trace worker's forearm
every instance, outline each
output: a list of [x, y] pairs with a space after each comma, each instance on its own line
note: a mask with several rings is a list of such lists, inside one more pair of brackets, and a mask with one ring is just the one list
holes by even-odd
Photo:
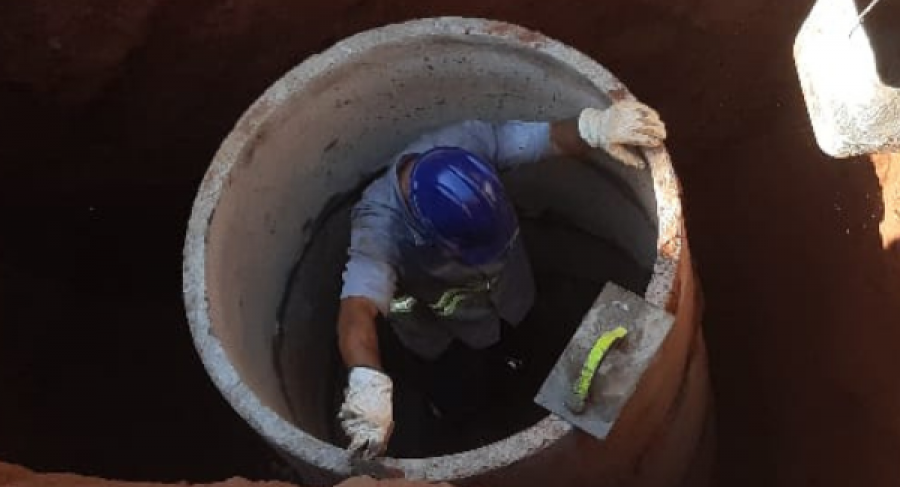
[[591, 151], [591, 147], [583, 140], [579, 132], [577, 118], [573, 118], [550, 123], [550, 139], [555, 155], [576, 156], [585, 156]]
[[376, 324], [378, 312], [377, 307], [370, 301], [365, 298], [355, 297], [342, 299], [338, 321], [338, 327], [339, 349], [346, 367], [363, 366], [381, 370], [381, 364]]

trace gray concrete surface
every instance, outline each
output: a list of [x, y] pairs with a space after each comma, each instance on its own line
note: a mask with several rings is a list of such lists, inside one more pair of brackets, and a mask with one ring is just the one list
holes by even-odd
[[[573, 116], [583, 106], [601, 106], [633, 96], [605, 68], [570, 48], [534, 32], [504, 23], [473, 19], [442, 18], [410, 22], [361, 33], [302, 63], [271, 87], [250, 107], [221, 146], [196, 197], [185, 246], [184, 288], [187, 311], [196, 346], [212, 379], [238, 413], [278, 450], [295, 463], [309, 483], [328, 484], [350, 473], [347, 453], [325, 440], [329, 435], [320, 422], [330, 413], [320, 401], [330, 395], [329, 344], [320, 343], [334, 325], [330, 316], [317, 317], [304, 328], [302, 351], [293, 358], [296, 367], [308, 368], [308, 402], [301, 404], [285, 395], [272, 346], [279, 335], [278, 313], [292, 269], [304, 256], [325, 211], [383, 167], [387, 157], [420, 132], [461, 119], [553, 119]], [[676, 315], [676, 326], [605, 444], [588, 444], [566, 423], [552, 416], [499, 442], [442, 457], [384, 460], [414, 479], [471, 481], [490, 476], [494, 485], [538, 485], [546, 475], [567, 471], [555, 485], [581, 485], [604, 480], [617, 485], [675, 485], [687, 470], [708, 411], [706, 368], [687, 367], [703, 352], [699, 331], [699, 299], [683, 228], [678, 182], [665, 149], [646, 151], [650, 169], [638, 172], [598, 156], [597, 169], [561, 164], [550, 169], [569, 174], [558, 178], [537, 168], [533, 174], [523, 173], [511, 192], [525, 212], [555, 211], [583, 229], [614, 241], [653, 271], [644, 298]], [[611, 192], [597, 192], [596, 180], [622, 181], [640, 212], [602, 203]], [[334, 289], [334, 277], [322, 289]]]
[[[900, 21], [887, 9], [875, 4], [861, 23], [859, 18], [864, 9], [858, 6], [856, 0], [818, 0], [797, 36], [793, 48], [799, 76], [818, 145], [828, 155], [841, 158], [859, 155], [900, 150], [900, 86], [894, 73], [900, 65], [896, 50], [885, 50], [882, 46], [900, 30]], [[892, 33], [878, 28], [888, 22]]]

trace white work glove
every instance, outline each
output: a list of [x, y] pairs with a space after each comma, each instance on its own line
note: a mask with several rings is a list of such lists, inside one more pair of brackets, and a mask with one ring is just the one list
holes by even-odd
[[579, 116], [578, 125], [580, 136], [591, 147], [603, 149], [612, 156], [626, 165], [642, 169], [646, 165], [638, 152], [626, 146], [657, 147], [661, 145], [666, 136], [666, 129], [657, 112], [648, 106], [636, 101], [620, 101], [603, 110], [592, 108], [585, 108]]
[[355, 367], [351, 369], [345, 394], [345, 400], [338, 414], [343, 429], [351, 441], [348, 449], [355, 455], [359, 455], [366, 460], [374, 458], [384, 452], [393, 427], [392, 400], [393, 385], [389, 376], [377, 370], [365, 367]]

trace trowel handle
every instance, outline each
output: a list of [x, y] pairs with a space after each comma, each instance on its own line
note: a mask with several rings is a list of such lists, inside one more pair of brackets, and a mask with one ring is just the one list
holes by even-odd
[[605, 332], [597, 339], [589, 353], [582, 367], [581, 373], [573, 387], [572, 393], [566, 402], [567, 407], [574, 413], [579, 414], [583, 412], [586, 406], [586, 402], [594, 376], [599, 366], [602, 362], [608, 351], [617, 341], [627, 335], [627, 329], [621, 326], [619, 326], [612, 330]]

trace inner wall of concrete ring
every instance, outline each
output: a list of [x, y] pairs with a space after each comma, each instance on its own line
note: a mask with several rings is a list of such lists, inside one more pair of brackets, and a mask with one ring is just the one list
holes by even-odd
[[[573, 117], [585, 106], [603, 107], [633, 95], [602, 66], [574, 50], [540, 34], [509, 24], [481, 19], [439, 18], [388, 26], [359, 34], [302, 63], [269, 88], [240, 119], [215, 156], [196, 198], [186, 239], [184, 269], [185, 302], [195, 345], [212, 380], [237, 412], [312, 484], [330, 484], [351, 474], [348, 454], [327, 441], [328, 401], [314, 400], [305, 406], [290, 405], [279, 378], [273, 344], [279, 332], [278, 312], [292, 268], [301, 260], [324, 212], [383, 168], [390, 156], [418, 134], [450, 122], [475, 118], [491, 120], [546, 120]], [[709, 411], [706, 363], [699, 327], [699, 297], [683, 229], [678, 182], [665, 149], [644, 151], [650, 166], [645, 170], [628, 169], [599, 154], [596, 161], [609, 177], [597, 178], [598, 170], [575, 164], [546, 165], [512, 186], [517, 205], [552, 208], [585, 230], [615, 242], [653, 272], [644, 297], [676, 315], [676, 326], [607, 440], [599, 443], [552, 415], [532, 427], [481, 448], [433, 458], [383, 460], [412, 478], [469, 482], [490, 479], [491, 485], [676, 485], [687, 474]], [[331, 379], [326, 358], [334, 347], [333, 319], [310, 321], [298, 365], [307, 367], [310, 398], [326, 396]], [[595, 183], [605, 180], [623, 181], [636, 212], [604, 200]]]

